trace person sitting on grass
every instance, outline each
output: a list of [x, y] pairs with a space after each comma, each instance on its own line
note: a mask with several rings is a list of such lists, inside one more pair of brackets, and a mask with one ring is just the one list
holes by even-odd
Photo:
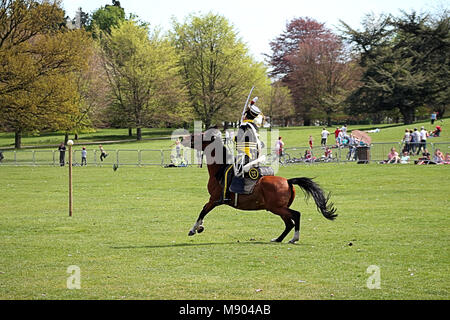
[[430, 164], [443, 164], [445, 160], [444, 161], [444, 156], [442, 152], [441, 152], [439, 148], [437, 149], [436, 149], [434, 154], [433, 156], [433, 160], [428, 163]]
[[398, 153], [395, 148], [394, 146], [389, 153], [388, 155], [388, 159], [382, 162], [382, 163], [387, 164], [394, 164], [399, 163], [400, 159]]
[[332, 154], [332, 150], [328, 147], [327, 146], [324, 154], [324, 161], [331, 161], [333, 156]]
[[423, 165], [425, 164], [429, 164], [429, 163], [431, 160], [431, 155], [426, 148], [422, 154], [422, 157], [415, 161], [415, 164]]
[[404, 150], [402, 157], [400, 159], [400, 163], [403, 164], [408, 164], [410, 160], [409, 152], [405, 151]]
[[317, 158], [313, 156], [311, 150], [306, 150], [304, 157], [306, 159], [303, 161], [308, 162], [314, 162], [316, 159]]
[[442, 130], [440, 126], [436, 126], [436, 129], [428, 134], [430, 135], [428, 136], [433, 137], [440, 137], [440, 134]]
[[446, 153], [444, 160], [444, 164], [450, 164], [450, 153]]

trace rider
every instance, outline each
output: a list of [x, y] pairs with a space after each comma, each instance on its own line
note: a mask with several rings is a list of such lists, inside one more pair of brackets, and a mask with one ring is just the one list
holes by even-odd
[[263, 145], [259, 138], [258, 129], [262, 124], [264, 118], [260, 109], [256, 106], [257, 96], [251, 102], [244, 114], [243, 121], [239, 128], [236, 138], [236, 142], [237, 156], [235, 164], [235, 175], [230, 190], [236, 193], [242, 193], [244, 188], [244, 174], [249, 171], [253, 167], [258, 167], [260, 163], [265, 160], [265, 156], [260, 154]]

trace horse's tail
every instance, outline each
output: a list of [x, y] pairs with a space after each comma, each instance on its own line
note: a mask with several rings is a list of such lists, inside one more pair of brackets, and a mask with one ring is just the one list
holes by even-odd
[[329, 203], [331, 192], [326, 197], [323, 191], [318, 184], [317, 184], [311, 179], [304, 177], [298, 178], [289, 179], [288, 182], [291, 185], [295, 184], [302, 188], [307, 198], [312, 196], [317, 206], [318, 211], [322, 213], [324, 217], [330, 220], [334, 220], [338, 215], [334, 213], [338, 210], [335, 208], [333, 203]]

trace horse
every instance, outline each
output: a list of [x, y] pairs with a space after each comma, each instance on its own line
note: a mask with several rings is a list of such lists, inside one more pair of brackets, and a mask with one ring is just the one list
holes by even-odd
[[[306, 200], [311, 197], [314, 199], [318, 211], [328, 220], [333, 220], [337, 217], [335, 205], [329, 202], [331, 194], [326, 195], [319, 185], [310, 178], [304, 177], [288, 179], [278, 176], [263, 176], [257, 181], [252, 194], [248, 195], [241, 194], [237, 195], [233, 192], [229, 192], [229, 196], [230, 202], [225, 204], [237, 209], [249, 211], [262, 210], [267, 210], [281, 217], [285, 225], [285, 229], [278, 237], [271, 240], [273, 242], [282, 242], [294, 227], [294, 237], [288, 242], [293, 244], [300, 240], [300, 225], [301, 213], [290, 208], [295, 198], [296, 193], [294, 185], [299, 186], [303, 190]], [[207, 188], [210, 196], [209, 200], [203, 207], [195, 223], [188, 233], [188, 237], [204, 231], [203, 221], [206, 215], [218, 206], [223, 205], [220, 201], [223, 191], [222, 187], [216, 176], [219, 171], [223, 170], [223, 166], [227, 166], [227, 161], [231, 156], [223, 143], [220, 131], [218, 135], [210, 134], [211, 138], [205, 138], [205, 132], [197, 135], [193, 134], [183, 137], [182, 144], [187, 147], [200, 151], [205, 154], [209, 177]], [[205, 152], [214, 141], [216, 148], [208, 149], [209, 152]], [[201, 143], [194, 142], [201, 141]]]

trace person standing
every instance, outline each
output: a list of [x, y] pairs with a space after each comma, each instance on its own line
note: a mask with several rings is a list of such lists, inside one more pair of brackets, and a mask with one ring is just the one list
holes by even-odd
[[342, 147], [344, 138], [344, 134], [342, 130], [340, 130], [338, 134], [337, 141], [336, 139], [337, 145], [338, 147]]
[[279, 158], [280, 157], [283, 155], [284, 142], [282, 141], [282, 137], [280, 136], [277, 141], [275, 145], [276, 154]]
[[309, 143], [310, 149], [313, 149], [313, 138], [310, 134], [309, 139]]
[[413, 138], [415, 147], [414, 149], [417, 155], [420, 153], [421, 147], [421, 135], [417, 128], [414, 128], [413, 134]]
[[60, 153], [60, 159], [59, 157], [60, 166], [64, 166], [65, 164], [65, 156], [66, 148], [64, 143], [61, 143], [58, 148], [58, 150]]
[[331, 133], [325, 129], [327, 128], [323, 128], [322, 132], [321, 133], [321, 146], [325, 147], [327, 143], [327, 139], [329, 134]]
[[102, 145], [99, 145], [100, 152], [101, 152], [100, 159], [102, 162], [104, 158], [105, 159], [108, 155], [104, 149]]
[[180, 139], [177, 139], [173, 145], [171, 146], [175, 146], [175, 151], [176, 155], [175, 157], [177, 161], [178, 161], [182, 160], [181, 149], [181, 143]]
[[86, 165], [87, 165], [87, 152], [85, 147], [83, 147], [81, 153], [81, 166]]
[[421, 148], [424, 150], [428, 147], [426, 145], [427, 141], [427, 138], [429, 134], [428, 133], [422, 125], [421, 130], [419, 133], [420, 137], [420, 142], [419, 147], [417, 153], [418, 155]]
[[431, 117], [431, 124], [433, 125], [437, 118], [437, 116], [436, 112], [432, 112]]
[[411, 141], [410, 130], [408, 129], [406, 129], [405, 132], [403, 139], [404, 146], [403, 151], [405, 151], [409, 153], [411, 148], [410, 147], [410, 139]]
[[338, 138], [339, 140], [339, 134], [341, 131], [339, 127], [338, 126], [334, 132], [335, 136], [336, 145], [339, 145]]

